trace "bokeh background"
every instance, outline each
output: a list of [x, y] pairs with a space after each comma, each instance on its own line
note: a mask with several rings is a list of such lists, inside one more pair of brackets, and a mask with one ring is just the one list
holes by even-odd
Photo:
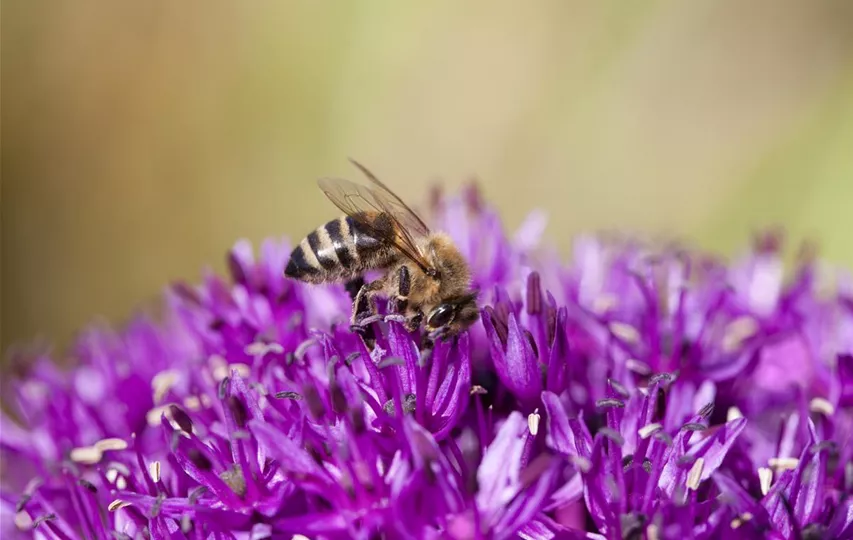
[[830, 261], [853, 266], [853, 24], [853, 2], [842, 0], [543, 1], [299, 2], [3, 0], [2, 17], [2, 348], [41, 336], [63, 346], [79, 327], [101, 315], [117, 323], [158, 297], [164, 285], [177, 278], [197, 279], [205, 266], [223, 269], [225, 251], [242, 236], [257, 241], [269, 235], [299, 237], [336, 212], [314, 185], [317, 176], [357, 176], [345, 158], [359, 158], [408, 199], [420, 201], [435, 178], [454, 188], [474, 175], [512, 228], [534, 207], [551, 214], [547, 235], [567, 253], [574, 233], [602, 228], [673, 234], [727, 254], [746, 244], [757, 226], [784, 225], [793, 241], [812, 237]]

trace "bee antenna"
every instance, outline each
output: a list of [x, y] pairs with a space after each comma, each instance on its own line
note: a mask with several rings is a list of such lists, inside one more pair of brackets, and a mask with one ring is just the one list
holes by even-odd
[[366, 176], [372, 179], [374, 176], [366, 167], [351, 157], [347, 157], [348, 161], [362, 172]]

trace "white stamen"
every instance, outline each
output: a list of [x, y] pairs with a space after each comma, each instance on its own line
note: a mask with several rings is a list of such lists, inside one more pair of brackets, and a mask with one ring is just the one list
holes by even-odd
[[79, 447], [71, 450], [70, 455], [71, 460], [77, 463], [92, 465], [98, 463], [102, 458], [102, 453], [97, 447]]
[[213, 376], [216, 382], [221, 381], [227, 377], [229, 373], [227, 366], [221, 366], [213, 369]]
[[799, 459], [791, 457], [785, 458], [774, 457], [769, 459], [768, 462], [769, 467], [777, 471], [792, 470], [796, 469], [799, 463]]
[[118, 490], [122, 490], [126, 489], [127, 485], [127, 483], [125, 477], [121, 476], [116, 480], [115, 485]]
[[638, 330], [629, 324], [620, 322], [613, 322], [608, 325], [610, 330], [613, 335], [628, 343], [632, 344], [637, 343], [640, 339], [640, 334]]
[[310, 338], [298, 345], [294, 353], [295, 358], [301, 361], [308, 349], [312, 346], [317, 343], [316, 339]]
[[626, 368], [635, 373], [642, 375], [649, 375], [651, 372], [651, 368], [645, 363], [639, 360], [630, 358], [625, 361]]
[[14, 523], [17, 528], [22, 531], [28, 531], [32, 529], [33, 523], [32, 517], [30, 515], [26, 510], [21, 510], [15, 514]]
[[213, 354], [208, 358], [208, 362], [210, 365], [211, 369], [215, 369], [221, 366], [227, 365], [227, 360], [222, 356], [218, 354]]
[[38, 487], [42, 485], [43, 481], [37, 477], [35, 477], [28, 481], [24, 488], [23, 493], [27, 495], [32, 495]]
[[107, 466], [108, 473], [111, 470], [113, 470], [119, 474], [125, 476], [130, 476], [130, 471], [128, 467], [122, 463], [118, 462], [110, 462]]
[[729, 353], [733, 352], [738, 349], [744, 341], [753, 336], [757, 332], [759, 327], [754, 318], [744, 315], [730, 322], [726, 327], [724, 331], [724, 336], [722, 342], [722, 347], [724, 352]]
[[251, 372], [251, 368], [247, 364], [241, 363], [235, 363], [228, 366], [229, 370], [228, 374], [235, 372], [242, 378], [248, 378]]
[[159, 407], [155, 407], [146, 413], [145, 414], [145, 419], [150, 427], [156, 427], [160, 425], [160, 417], [165, 414], [167, 419], [169, 416], [169, 405], [160, 405]]
[[753, 517], [752, 513], [746, 512], [733, 519], [731, 523], [731, 528], [736, 529], [743, 525], [743, 523], [750, 521]]
[[296, 534], [291, 537], [291, 540], [310, 540], [309, 538], [303, 535], [299, 534]]
[[113, 512], [120, 509], [131, 505], [127, 502], [120, 499], [116, 499], [108, 505], [108, 511]]
[[766, 495], [769, 491], [772, 484], [773, 473], [771, 469], [764, 467], [758, 467], [758, 473], [762, 495]]
[[161, 466], [160, 461], [153, 461], [149, 466], [149, 473], [152, 479], [155, 483], [160, 481]]
[[186, 409], [192, 411], [196, 411], [202, 408], [207, 408], [211, 406], [211, 401], [207, 394], [202, 394], [199, 396], [189, 396], [183, 399], [183, 403]]
[[696, 459], [687, 476], [686, 485], [688, 489], [697, 490], [699, 486], [704, 467], [704, 458], [700, 457]]
[[158, 373], [152, 378], [151, 384], [154, 398], [154, 403], [160, 403], [169, 390], [179, 379], [179, 373], [175, 370], [165, 370]]
[[255, 342], [248, 345], [244, 348], [244, 352], [248, 355], [261, 357], [267, 354], [272, 353], [280, 354], [284, 351], [283, 347], [278, 343], [273, 343]]
[[208, 361], [215, 381], [219, 382], [228, 375], [227, 361], [221, 355], [214, 354], [209, 357]]
[[618, 304], [618, 299], [615, 295], [607, 293], [603, 293], [595, 298], [592, 305], [592, 310], [597, 314], [602, 314], [617, 306]]
[[743, 414], [741, 410], [735, 406], [733, 406], [728, 409], [727, 414], [727, 423], [737, 419], [743, 418]]
[[114, 484], [116, 481], [119, 475], [118, 476], [118, 471], [115, 469], [108, 469], [105, 474], [106, 477], [109, 483]]
[[646, 439], [656, 433], [662, 429], [662, 425], [659, 423], [652, 423], [642, 427], [638, 431], [638, 433], [642, 439]]
[[580, 472], [584, 473], [588, 472], [592, 468], [592, 463], [587, 459], [581, 456], [575, 455], [570, 457], [570, 459]]
[[825, 399], [820, 397], [816, 397], [811, 400], [809, 406], [810, 411], [813, 412], [822, 414], [828, 417], [832, 416], [835, 412], [835, 408], [832, 403]]
[[538, 433], [540, 421], [541, 418], [538, 412], [538, 408], [536, 408], [533, 413], [528, 416], [527, 420], [530, 433], [535, 437]]
[[660, 536], [658, 526], [654, 524], [649, 524], [646, 529], [647, 540], [659, 540]]
[[191, 411], [198, 411], [201, 407], [201, 402], [199, 398], [195, 396], [187, 396], [183, 401], [184, 407]]
[[244, 348], [244, 352], [248, 355], [255, 356], [262, 356], [266, 354], [268, 350], [267, 344], [262, 342], [255, 342], [248, 345]]
[[146, 419], [149, 426], [156, 427], [161, 424], [161, 416], [165, 416], [170, 426], [178, 432], [182, 436], [189, 439], [189, 435], [183, 431], [178, 423], [173, 419], [171, 411], [171, 404], [166, 404], [149, 410], [146, 415]]
[[93, 446], [102, 452], [109, 451], [119, 451], [127, 449], [128, 445], [126, 441], [122, 439], [118, 438], [107, 438], [96, 442]]

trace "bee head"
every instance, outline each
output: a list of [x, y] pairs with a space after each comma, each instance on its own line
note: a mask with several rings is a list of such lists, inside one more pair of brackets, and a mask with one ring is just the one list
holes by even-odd
[[446, 299], [431, 310], [428, 315], [426, 325], [428, 330], [433, 331], [441, 330], [444, 335], [455, 335], [471, 326], [479, 317], [479, 309], [477, 305], [477, 299], [478, 293], [476, 291]]

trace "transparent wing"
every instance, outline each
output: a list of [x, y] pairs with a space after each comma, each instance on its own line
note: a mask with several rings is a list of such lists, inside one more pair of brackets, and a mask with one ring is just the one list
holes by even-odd
[[[340, 178], [324, 178], [317, 181], [319, 187], [336, 206], [356, 221], [376, 239], [391, 244], [425, 271], [429, 270], [429, 264], [419, 250], [416, 239], [429, 232], [421, 220], [392, 193], [386, 188], [376, 190]], [[375, 218], [379, 214], [385, 214], [393, 221], [393, 227], [379, 227]], [[417, 230], [410, 232], [408, 223], [414, 220], [420, 224]]]
[[430, 230], [420, 217], [393, 192], [370, 171], [364, 166], [352, 159], [349, 161], [360, 170], [377, 189], [373, 190], [382, 204], [388, 209], [387, 211], [395, 217], [402, 226], [403, 230], [411, 234], [425, 237], [430, 234]]

